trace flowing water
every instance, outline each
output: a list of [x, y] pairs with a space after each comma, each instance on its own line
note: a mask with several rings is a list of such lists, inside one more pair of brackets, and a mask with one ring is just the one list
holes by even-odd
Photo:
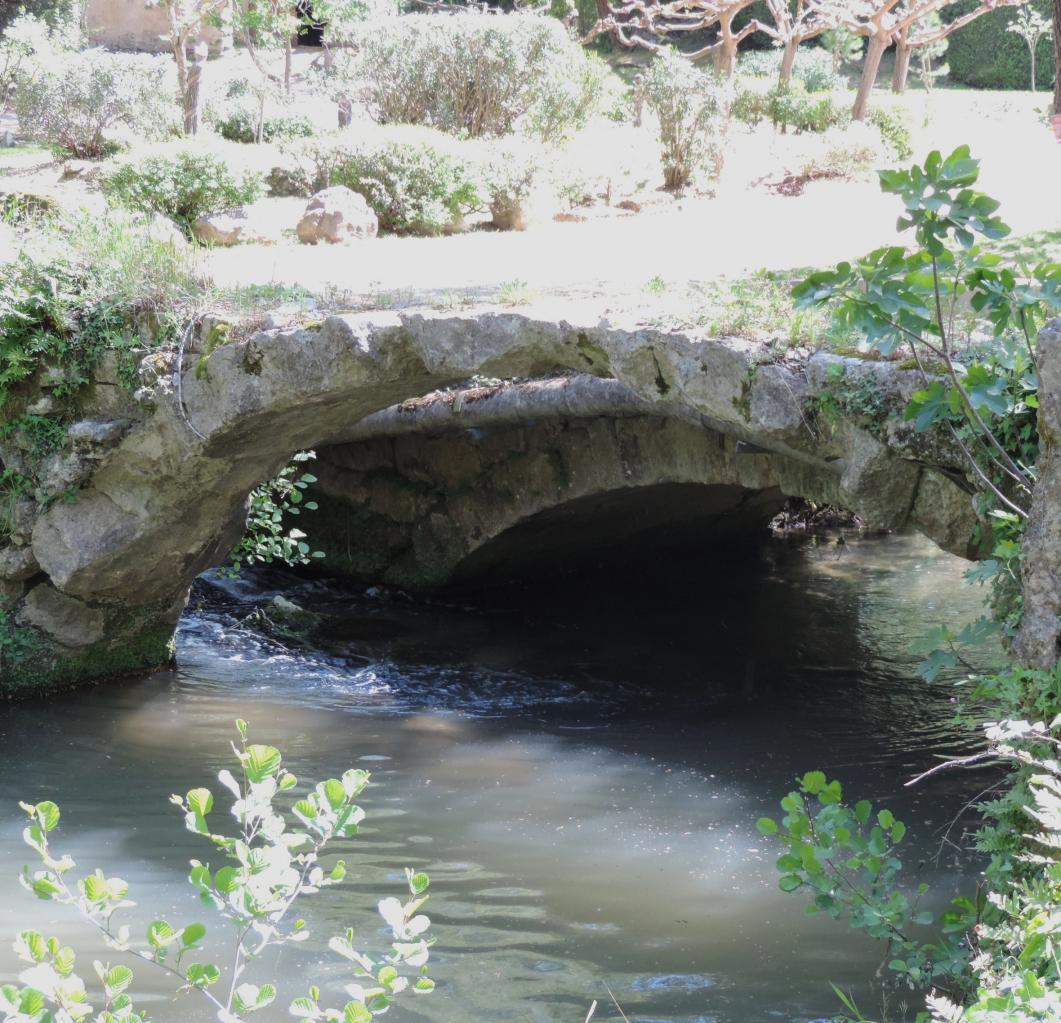
[[[108, 955], [84, 925], [19, 889], [14, 875], [27, 860], [16, 800], [56, 799], [64, 813], [56, 844], [87, 870], [97, 864], [129, 881], [138, 906], [127, 915], [139, 933], [152, 918], [212, 923], [185, 883], [188, 859], [209, 854], [168, 803], [169, 793], [207, 783], [228, 760], [233, 718], [247, 718], [256, 740], [277, 744], [300, 779], [323, 777], [353, 766], [372, 769], [363, 833], [341, 849], [351, 871], [345, 884], [306, 901], [306, 915], [319, 942], [259, 964], [282, 981], [281, 997], [262, 1017], [284, 1020], [287, 1001], [315, 982], [340, 996], [346, 977], [322, 939], [352, 925], [368, 948], [386, 938], [371, 907], [386, 894], [401, 894], [404, 865], [431, 873], [437, 992], [393, 1011], [399, 1020], [580, 1023], [596, 998], [598, 1019], [618, 1018], [609, 989], [632, 1021], [687, 1023], [798, 1023], [831, 1016], [838, 1007], [828, 983], [854, 991], [869, 1015], [881, 1010], [867, 986], [884, 949], [840, 923], [803, 914], [803, 900], [778, 891], [774, 845], [754, 828], [803, 771], [817, 767], [842, 780], [848, 793], [888, 804], [911, 825], [906, 858], [914, 880], [932, 882], [939, 902], [970, 886], [979, 866], [955, 855], [963, 805], [991, 780], [983, 775], [936, 776], [915, 790], [903, 790], [905, 779], [968, 741], [953, 724], [952, 687], [919, 683], [909, 642], [937, 622], [959, 625], [979, 613], [980, 593], [961, 584], [963, 565], [916, 536], [833, 542], [769, 540], [752, 553], [701, 563], [666, 560], [625, 573], [566, 580], [552, 591], [493, 597], [483, 606], [417, 602], [373, 590], [345, 594], [322, 583], [280, 579], [201, 590], [181, 626], [177, 669], [0, 709], [4, 799], [0, 808], [0, 932], [31, 925], [76, 944], [83, 966]], [[238, 624], [272, 585], [326, 617], [313, 651], [287, 648]], [[156, 1019], [168, 1023], [209, 1020], [209, 1009], [142, 966], [137, 971]], [[10, 981], [19, 969], [5, 939], [0, 946], [0, 980]], [[893, 996], [890, 1018], [913, 1018], [918, 998]]]

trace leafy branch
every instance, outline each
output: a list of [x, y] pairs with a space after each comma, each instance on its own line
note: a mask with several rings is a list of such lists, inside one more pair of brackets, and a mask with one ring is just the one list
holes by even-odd
[[[924, 384], [908, 404], [906, 415], [920, 432], [940, 424], [951, 434], [977, 487], [1022, 520], [1027, 518], [1027, 499], [1034, 485], [1034, 470], [1012, 448], [1004, 426], [1033, 404], [1037, 386], [1033, 334], [1061, 304], [1061, 263], [1013, 267], [977, 242], [977, 237], [995, 242], [1011, 231], [996, 214], [999, 202], [974, 189], [980, 166], [964, 145], [945, 158], [937, 151], [930, 154], [923, 166], [879, 172], [882, 190], [900, 197], [905, 210], [898, 222], [899, 231], [913, 228], [917, 249], [892, 246], [875, 250], [856, 263], [839, 263], [835, 269], [812, 274], [793, 290], [797, 308], [830, 305], [837, 320], [845, 327], [862, 333], [870, 345], [886, 356], [907, 347]], [[998, 344], [983, 358], [956, 344], [953, 326], [957, 311], [967, 306], [989, 325]], [[1011, 342], [1018, 337], [1028, 356], [1017, 369]], [[1032, 382], [1029, 389], [1016, 391], [1012, 385], [1014, 371]]]
[[[54, 852], [48, 837], [59, 825], [60, 811], [56, 803], [21, 804], [29, 819], [23, 839], [39, 855], [40, 869], [23, 868], [21, 883], [40, 899], [71, 907], [102, 933], [109, 948], [143, 960], [181, 982], [179, 990], [198, 992], [210, 1003], [221, 1023], [237, 1023], [273, 1002], [278, 993], [274, 983], [253, 984], [242, 979], [248, 967], [270, 947], [305, 941], [310, 935], [304, 919], [282, 925], [297, 900], [344, 881], [346, 868], [341, 859], [326, 872], [319, 859], [331, 840], [354, 837], [365, 814], [355, 801], [371, 780], [367, 771], [352, 769], [315, 785], [292, 804], [289, 817], [275, 807], [275, 798], [298, 788], [298, 779], [283, 766], [281, 753], [273, 746], [249, 743], [246, 721], [236, 721], [240, 743], [232, 743], [239, 771], [220, 770], [217, 781], [234, 797], [230, 812], [237, 826], [235, 835], [224, 834], [211, 823], [215, 795], [206, 787], [170, 797], [183, 814], [187, 829], [207, 839], [227, 862], [213, 871], [208, 863], [192, 859], [189, 880], [201, 900], [231, 924], [235, 937], [226, 993], [221, 994], [222, 967], [212, 962], [184, 962], [185, 956], [199, 948], [207, 928], [199, 922], [176, 928], [164, 919], [149, 923], [141, 947], [133, 947], [129, 924], [114, 925], [115, 914], [133, 907], [127, 882], [97, 870], [76, 882], [67, 880], [75, 860]], [[405, 870], [410, 899], [385, 898], [377, 906], [394, 939], [389, 951], [371, 954], [356, 950], [351, 929], [330, 939], [328, 947], [353, 964], [356, 983], [345, 988], [349, 999], [340, 1007], [322, 1007], [317, 987], [291, 1003], [290, 1012], [305, 1022], [368, 1023], [403, 992], [429, 993], [435, 986], [427, 975], [430, 919], [419, 912], [427, 899], [428, 875]], [[81, 1023], [94, 1014], [83, 979], [74, 972], [76, 954], [57, 940], [27, 929], [16, 942], [16, 952], [30, 967], [19, 976], [23, 986], [5, 985], [0, 989], [1, 1023]], [[93, 1023], [149, 1023], [127, 992], [134, 977], [129, 967], [93, 964], [102, 988], [103, 1005]]]

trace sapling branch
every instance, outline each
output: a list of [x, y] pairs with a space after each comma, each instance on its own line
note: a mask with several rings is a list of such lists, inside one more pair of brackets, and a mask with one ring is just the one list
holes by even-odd
[[[233, 747], [242, 768], [241, 783], [226, 769], [217, 778], [235, 797], [236, 839], [213, 833], [206, 822], [215, 802], [210, 790], [198, 788], [170, 800], [184, 812], [187, 828], [207, 839], [236, 862], [212, 872], [195, 859], [189, 879], [208, 903], [233, 924], [235, 935], [227, 993], [223, 999], [208, 988], [220, 980], [222, 971], [214, 963], [182, 965], [183, 954], [198, 944], [206, 929], [197, 923], [176, 931], [162, 919], [149, 925], [147, 934], [148, 951], [130, 948], [127, 927], [112, 929], [113, 912], [133, 904], [124, 901], [129, 886], [118, 878], [107, 880], [99, 870], [72, 888], [62, 875], [74, 866], [71, 858], [53, 859], [46, 832], [59, 824], [59, 810], [53, 803], [23, 804], [32, 819], [25, 839], [38, 853], [45, 869], [23, 875], [24, 884], [40, 897], [73, 907], [102, 934], [110, 947], [150, 963], [181, 982], [181, 990], [198, 989], [226, 1023], [237, 1023], [248, 1014], [271, 1003], [277, 995], [274, 984], [239, 984], [247, 966], [268, 947], [307, 937], [302, 920], [284, 934], [279, 926], [298, 897], [342, 881], [346, 869], [340, 860], [326, 877], [319, 865], [320, 854], [332, 838], [353, 836], [364, 813], [353, 803], [369, 781], [367, 772], [353, 769], [322, 782], [294, 805], [294, 814], [306, 830], [289, 829], [285, 815], [272, 807], [276, 794], [293, 789], [298, 781], [283, 767], [280, 752], [271, 746], [248, 745], [245, 722], [237, 722], [242, 744]], [[391, 951], [379, 956], [355, 951], [350, 930], [344, 939], [333, 938], [329, 945], [356, 965], [357, 975], [372, 979], [342, 1009], [320, 1008], [315, 990], [310, 993], [317, 1019], [365, 1023], [388, 1008], [394, 996], [408, 989], [425, 994], [435, 987], [425, 972], [431, 940], [424, 935], [431, 923], [426, 916], [414, 916], [427, 898], [428, 875], [405, 870], [411, 898], [403, 907], [398, 899], [383, 899], [378, 909], [395, 936]], [[90, 1009], [83, 1000], [83, 981], [73, 973], [73, 953], [44, 940], [38, 932], [25, 932], [23, 958], [43, 966], [58, 978], [73, 977], [75, 1007], [58, 981], [51, 996], [25, 988], [34, 999], [50, 998], [58, 1013], [58, 1023], [81, 1023]], [[143, 1023], [143, 1016], [108, 1012], [93, 1023]], [[111, 1006], [110, 974], [97, 964], [107, 1006]], [[420, 977], [413, 983], [399, 972], [404, 967], [420, 967]], [[126, 969], [127, 978], [112, 982], [122, 992], [133, 977]], [[252, 930], [259, 934], [256, 942], [248, 938]]]
[[932, 253], [932, 272], [937, 321], [939, 327], [944, 361], [953, 384], [961, 399], [964, 413], [971, 423], [998, 453], [1001, 459], [1001, 468], [1026, 492], [1031, 493], [1030, 482], [981, 417], [962, 382], [955, 368], [943, 317], [940, 294], [938, 264], [936, 255]]
[[137, 952], [111, 930], [110, 921], [113, 911], [108, 912], [102, 921], [92, 912], [84, 908], [81, 900], [69, 887], [62, 872], [48, 865], [55, 862], [49, 851], [46, 828], [40, 815], [35, 809], [33, 818], [40, 828], [41, 837], [39, 853], [48, 871], [49, 879], [61, 892], [63, 896], [62, 903], [74, 907], [81, 916], [98, 930], [107, 940], [107, 944], [112, 948], [138, 960], [152, 964], [168, 974], [180, 980], [182, 984], [199, 991], [218, 1009], [227, 1008], [206, 988], [190, 983], [186, 975], [168, 965], [160, 959], [145, 952]]
[[[947, 418], [946, 424], [953, 439], [966, 458], [971, 469], [985, 487], [1000, 501], [1021, 517], [1026, 519], [1028, 513], [1009, 498], [990, 478], [979, 464], [977, 460], [952, 422]], [[930, 379], [919, 352], [915, 343], [911, 339], [910, 348], [923, 380], [927, 385]]]

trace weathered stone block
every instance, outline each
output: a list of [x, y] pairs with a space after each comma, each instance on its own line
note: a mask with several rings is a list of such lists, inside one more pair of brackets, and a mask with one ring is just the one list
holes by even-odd
[[33, 588], [27, 596], [19, 615], [19, 622], [35, 627], [64, 647], [76, 649], [89, 647], [104, 638], [104, 616], [102, 612], [75, 598], [65, 595], [48, 584], [42, 584]]

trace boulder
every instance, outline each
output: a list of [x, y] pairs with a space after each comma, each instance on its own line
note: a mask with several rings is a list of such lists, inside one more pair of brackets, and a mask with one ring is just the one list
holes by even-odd
[[0, 579], [15, 582], [22, 582], [30, 578], [39, 572], [38, 564], [31, 548], [27, 546], [8, 546], [0, 549]]
[[282, 208], [267, 199], [245, 206], [200, 217], [193, 224], [193, 233], [198, 242], [225, 247], [247, 243], [270, 244], [280, 241], [285, 224], [282, 218]]
[[378, 233], [378, 219], [363, 196], [343, 186], [334, 186], [316, 193], [309, 202], [297, 226], [296, 233], [300, 241], [306, 244], [328, 243], [332, 244], [375, 237]]
[[159, 213], [155, 213], [147, 224], [146, 232], [149, 237], [158, 242], [172, 246], [179, 249], [188, 248], [190, 243], [179, 227], [170, 219]]
[[98, 179], [103, 168], [103, 164], [98, 161], [76, 159], [66, 160], [62, 167], [60, 176], [61, 180], [66, 181], [77, 179], [83, 181], [94, 181]]
[[19, 622], [36, 627], [65, 647], [76, 649], [89, 647], [104, 637], [104, 617], [101, 611], [90, 607], [78, 599], [66, 595], [47, 584], [40, 584], [29, 592], [19, 616]]
[[66, 432], [75, 451], [90, 454], [102, 449], [107, 449], [115, 446], [131, 426], [127, 420], [83, 420], [73, 424]]
[[840, 498], [843, 506], [852, 510], [872, 529], [889, 530], [900, 528], [909, 518], [917, 489], [921, 470], [918, 465], [898, 457], [883, 444], [861, 428], [852, 428], [847, 446], [847, 454], [840, 480]]

